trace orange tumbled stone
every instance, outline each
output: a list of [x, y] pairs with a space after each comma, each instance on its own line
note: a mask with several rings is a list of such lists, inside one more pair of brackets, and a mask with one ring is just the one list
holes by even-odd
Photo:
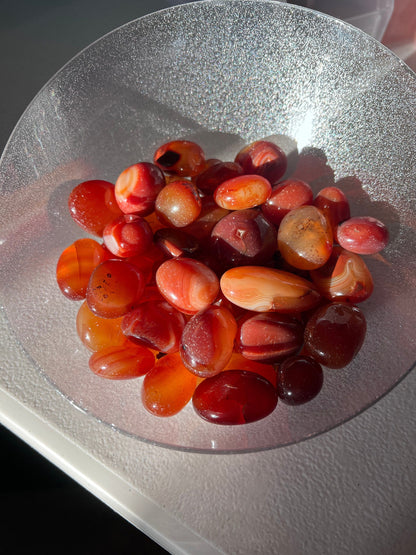
[[58, 261], [56, 269], [56, 277], [58, 285], [65, 296], [72, 300], [81, 300], [85, 299], [87, 288], [91, 274], [98, 265], [105, 260], [107, 256], [107, 252], [95, 239], [83, 238], [76, 241], [65, 249], [61, 254]]
[[220, 184], [216, 189], [214, 193], [215, 202], [222, 208], [230, 210], [242, 210], [256, 207], [264, 203], [270, 196], [272, 189], [270, 182], [265, 178], [259, 175], [243, 175], [228, 180]]
[[331, 255], [333, 242], [332, 232], [331, 227], [327, 219], [321, 211], [317, 207], [310, 205], [305, 205], [290, 211], [283, 219], [280, 224], [278, 232], [278, 248], [283, 258], [293, 267], [304, 270], [313, 270], [324, 265]]
[[78, 335], [84, 345], [91, 351], [98, 351], [111, 346], [122, 346], [127, 340], [121, 329], [122, 317], [118, 318], [103, 318], [93, 313], [89, 308], [85, 300], [78, 310], [76, 321], [76, 326]]
[[165, 417], [172, 416], [182, 410], [191, 399], [198, 382], [197, 376], [190, 372], [183, 364], [179, 353], [173, 353], [165, 356], [158, 360], [152, 370], [146, 374], [143, 382], [142, 391], [142, 400], [143, 404], [148, 411], [157, 416]]
[[156, 273], [156, 283], [163, 297], [173, 306], [185, 314], [194, 314], [206, 308], [215, 301], [219, 290], [219, 281], [215, 273], [207, 266], [200, 261], [189, 258], [181, 257], [168, 260], [161, 264]]
[[272, 268], [257, 266], [240, 266], [226, 271], [221, 277], [220, 285], [223, 295], [231, 302], [242, 308], [257, 312], [277, 311], [282, 313], [301, 312], [311, 309], [318, 305], [321, 296], [313, 283], [292, 273]]

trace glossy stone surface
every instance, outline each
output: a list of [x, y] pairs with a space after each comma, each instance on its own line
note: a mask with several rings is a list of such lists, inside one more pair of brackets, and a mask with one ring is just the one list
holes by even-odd
[[85, 300], [81, 305], [77, 313], [76, 322], [76, 327], [78, 335], [83, 344], [91, 351], [99, 351], [106, 347], [115, 346], [121, 346], [126, 342], [126, 338], [121, 329], [122, 317], [118, 318], [102, 318], [93, 313], [89, 308]]
[[138, 215], [129, 214], [123, 215], [107, 224], [103, 231], [103, 236], [104, 244], [112, 254], [118, 257], [126, 258], [141, 255], [150, 249], [153, 239], [153, 233], [149, 224], [144, 218]]
[[110, 346], [103, 349], [92, 354], [89, 360], [89, 367], [95, 374], [103, 378], [114, 380], [124, 380], [137, 378], [143, 376], [152, 369], [155, 363], [155, 356], [149, 349], [132, 343], [119, 346]]
[[93, 235], [101, 237], [104, 228], [107, 223], [121, 215], [122, 211], [117, 204], [114, 185], [110, 182], [102, 180], [89, 180], [79, 184], [73, 188], [68, 199], [68, 207], [72, 218], [83, 230]]
[[319, 363], [309, 357], [301, 355], [297, 355], [285, 359], [279, 366], [277, 372], [277, 391], [280, 399], [285, 403], [289, 405], [299, 405], [310, 401], [319, 394], [322, 388], [324, 377], [322, 368]]
[[347, 250], [357, 254], [366, 255], [375, 254], [381, 251], [387, 246], [389, 239], [389, 233], [385, 224], [376, 218], [368, 216], [354, 217], [341, 223], [336, 230], [336, 237], [340, 245]]
[[184, 257], [164, 261], [156, 272], [156, 283], [161, 293], [170, 304], [186, 314], [194, 314], [206, 308], [213, 303], [216, 298], [219, 291], [219, 282], [215, 273], [207, 266], [200, 261]]
[[228, 309], [218, 306], [210, 306], [206, 310], [198, 312], [186, 324], [180, 342], [180, 352], [182, 360], [186, 367], [197, 376], [206, 377], [216, 375], [225, 368], [231, 357], [234, 346], [234, 341], [237, 330], [237, 324], [233, 315]]
[[154, 162], [158, 167], [164, 171], [169, 172], [182, 177], [191, 177], [197, 175], [205, 166], [205, 156], [201, 147], [197, 144], [191, 141], [185, 140], [175, 140], [164, 144], [159, 147], [154, 154]]
[[235, 157], [235, 162], [239, 164], [243, 169], [244, 173], [249, 174], [255, 174], [263, 176], [273, 185], [284, 175], [287, 167], [287, 157], [283, 150], [275, 144], [269, 141], [264, 140], [260, 140], [249, 144], [242, 148]]
[[224, 162], [220, 161], [211, 165], [196, 177], [195, 181], [196, 187], [205, 194], [213, 194], [217, 187], [223, 182], [243, 174], [243, 168], [238, 164], [234, 162]]
[[256, 207], [265, 202], [269, 197], [271, 193], [271, 186], [269, 181], [263, 177], [258, 175], [241, 175], [228, 180], [220, 184], [214, 192], [214, 198], [217, 204], [223, 208], [230, 210], [242, 210]]
[[239, 425], [257, 421], [269, 415], [275, 409], [278, 399], [276, 390], [270, 382], [254, 372], [239, 370], [228, 370], [205, 380], [197, 387], [193, 396], [193, 406], [198, 415], [209, 422], [222, 425]]
[[117, 202], [123, 213], [130, 214], [136, 214], [144, 216], [151, 213], [154, 209], [155, 201], [158, 194], [165, 184], [165, 178], [162, 171], [154, 164], [147, 162], [139, 162], [126, 168], [118, 177], [115, 184], [115, 194]]
[[226, 215], [216, 224], [211, 233], [211, 242], [210, 247], [214, 250], [214, 255], [224, 268], [229, 268], [233, 266], [252, 264], [259, 265], [270, 262], [275, 252], [277, 244], [277, 233], [275, 227], [265, 218], [260, 210], [255, 209], [233, 211]]
[[350, 363], [362, 347], [366, 333], [366, 321], [363, 313], [359, 308], [345, 303], [332, 303], [318, 309], [309, 320], [305, 329], [305, 340], [304, 353], [310, 356], [324, 366], [335, 369], [342, 368]]
[[179, 353], [172, 353], [162, 357], [157, 361], [152, 369], [146, 375], [143, 381], [141, 396], [144, 407], [151, 413], [156, 416], [164, 417], [173, 416], [182, 410], [191, 399], [197, 384], [198, 378], [186, 368], [183, 364]]
[[321, 210], [328, 220], [330, 224], [334, 239], [336, 236], [338, 224], [350, 218], [350, 208], [348, 199], [345, 193], [340, 188], [333, 186], [327, 187], [320, 190], [316, 196], [313, 202], [314, 205]]
[[296, 268], [304, 270], [311, 270], [322, 266], [328, 259], [332, 250], [332, 231], [327, 220], [322, 212], [317, 207], [306, 205], [290, 211], [283, 219], [280, 224], [278, 232], [278, 248], [283, 258], [291, 265]]
[[89, 281], [86, 293], [86, 301], [91, 311], [101, 317], [108, 318], [115, 318], [120, 317], [135, 308], [136, 304], [140, 299], [144, 291], [145, 283], [143, 276], [139, 270], [133, 265], [121, 259], [114, 259], [105, 261], [95, 268]]
[[294, 274], [276, 269], [258, 266], [242, 266], [225, 271], [220, 280], [221, 291], [228, 300], [240, 307], [249, 310], [259, 312], [276, 311], [284, 313], [301, 312], [315, 307], [319, 303], [320, 295], [314, 285], [309, 281]]
[[307, 204], [312, 204], [313, 198], [313, 193], [309, 184], [302, 180], [292, 178], [284, 181], [274, 186], [269, 198], [261, 207], [264, 214], [274, 225], [279, 226], [284, 216], [294, 209]]
[[69, 300], [81, 300], [85, 298], [90, 277], [93, 271], [99, 264], [105, 260], [107, 256], [106, 252], [100, 244], [93, 239], [84, 238], [77, 240], [63, 251], [59, 257], [56, 268], [56, 280], [61, 291]]
[[326, 264], [320, 268], [310, 272], [312, 280], [322, 295], [329, 300], [336, 301], [348, 301], [354, 304], [364, 301], [370, 297], [374, 288], [373, 278], [363, 258], [336, 245], [334, 247], [330, 257]]
[[236, 339], [236, 349], [247, 358], [253, 360], [261, 362], [275, 362], [295, 353], [299, 350], [303, 342], [303, 336], [304, 328], [300, 320], [285, 314], [281, 314], [274, 312], [266, 312], [247, 316], [238, 321], [238, 329]]
[[150, 300], [147, 302], [141, 303], [138, 307], [124, 316], [122, 323], [122, 329], [124, 336], [136, 343], [164, 353], [178, 352], [179, 348], [179, 344], [186, 321], [184, 315], [172, 307], [167, 301]]
[[158, 218], [162, 224], [177, 228], [182, 228], [194, 222], [200, 214], [202, 205], [197, 189], [190, 181], [184, 180], [176, 180], [169, 183], [161, 190], [156, 199], [155, 204], [155, 211]]

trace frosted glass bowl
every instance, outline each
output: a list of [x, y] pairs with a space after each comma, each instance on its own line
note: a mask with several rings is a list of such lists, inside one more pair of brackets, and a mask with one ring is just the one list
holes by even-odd
[[[101, 422], [138, 439], [173, 448], [209, 452], [238, 452], [272, 448], [297, 442], [333, 428], [369, 407], [403, 378], [416, 361], [415, 177], [416, 173], [416, 77], [409, 68], [371, 37], [343, 22], [301, 7], [265, 1], [213, 1], [182, 5], [149, 15], [111, 32], [76, 56], [45, 85], [18, 122], [1, 160], [0, 286], [1, 304], [14, 333], [38, 370], [73, 404]], [[75, 319], [79, 304], [64, 299], [55, 282], [55, 265], [61, 251], [81, 234], [67, 212], [67, 195], [73, 186], [83, 180], [98, 178], [113, 181], [125, 167], [140, 160], [150, 160], [156, 147], [171, 138], [183, 137], [200, 143], [209, 157], [231, 159], [243, 143], [271, 135], [288, 153], [290, 170], [308, 179], [315, 191], [334, 182], [349, 195], [353, 214], [377, 216], [388, 225], [392, 241], [381, 255], [365, 257], [376, 282], [373, 296], [361, 305], [369, 323], [366, 341], [357, 358], [345, 370], [326, 370], [323, 390], [315, 400], [301, 407], [289, 407], [281, 403], [269, 418], [246, 426], [224, 427], [206, 423], [194, 414], [191, 404], [175, 417], [160, 419], [145, 412], [140, 401], [141, 379], [125, 382], [106, 381], [89, 372], [88, 353], [76, 336]]]

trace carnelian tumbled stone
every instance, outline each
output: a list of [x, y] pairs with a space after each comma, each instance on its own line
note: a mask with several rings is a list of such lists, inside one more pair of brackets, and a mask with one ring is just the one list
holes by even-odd
[[284, 216], [294, 209], [304, 205], [312, 204], [313, 198], [313, 193], [309, 184], [304, 181], [297, 179], [287, 179], [272, 188], [271, 194], [268, 200], [263, 204], [261, 208], [266, 218], [275, 225], [279, 226]]
[[239, 425], [257, 421], [271, 414], [277, 405], [278, 397], [275, 387], [267, 380], [256, 373], [242, 370], [227, 370], [215, 376], [206, 379], [198, 385], [193, 396], [193, 407], [198, 415], [209, 422], [222, 425]]
[[307, 311], [317, 306], [321, 297], [316, 288], [311, 282], [292, 273], [272, 268], [257, 266], [240, 266], [226, 271], [221, 277], [220, 284], [223, 295], [231, 302], [242, 308], [257, 312], [263, 312], [274, 311], [286, 313]]
[[328, 221], [322, 212], [314, 206], [310, 205], [305, 205], [290, 211], [283, 219], [280, 224], [278, 232], [278, 248], [283, 258], [293, 267], [304, 270], [312, 270], [324, 265], [329, 258], [332, 251], [333, 242], [332, 231]]
[[308, 402], [318, 395], [323, 386], [323, 373], [321, 365], [313, 359], [302, 355], [290, 356], [282, 362], [277, 371], [278, 380], [277, 385], [277, 391], [280, 399], [285, 403], [289, 405], [299, 405]]
[[197, 144], [191, 141], [183, 140], [175, 140], [161, 145], [156, 151], [154, 155], [154, 163], [164, 171], [173, 173], [179, 176], [186, 177], [192, 177], [198, 175], [205, 167], [205, 156], [201, 147]]
[[304, 335], [305, 341], [304, 354], [308, 355], [324, 366], [334, 369], [342, 368], [351, 362], [359, 351], [364, 341], [366, 330], [366, 321], [361, 309], [346, 303], [332, 303], [318, 309], [307, 322]]
[[163, 297], [173, 306], [185, 314], [194, 314], [206, 308], [214, 302], [219, 291], [219, 280], [215, 273], [207, 266], [200, 261], [184, 257], [180, 257], [165, 261], [161, 264], [156, 273], [156, 283]]
[[361, 256], [348, 251], [339, 246], [335, 245], [329, 259], [324, 266], [310, 272], [312, 280], [323, 297], [333, 301], [347, 301], [355, 304], [363, 301], [369, 298], [373, 291], [374, 286], [372, 276], [367, 266]]
[[217, 259], [225, 269], [240, 265], [259, 265], [268, 263], [273, 257], [277, 246], [277, 234], [275, 226], [267, 220], [259, 209], [248, 209], [244, 210], [233, 211], [222, 218], [214, 227], [211, 234], [211, 247]]
[[122, 322], [122, 329], [124, 334], [132, 341], [139, 344], [164, 353], [177, 352], [184, 327], [186, 322], [183, 314], [171, 306], [167, 301], [156, 301], [143, 302], [134, 310], [125, 315]]
[[256, 175], [242, 175], [228, 180], [220, 184], [215, 190], [213, 195], [216, 202], [220, 207], [230, 210], [240, 210], [253, 208], [262, 204], [269, 198], [272, 188], [270, 182], [262, 176]]
[[153, 283], [157, 268], [166, 260], [167, 256], [160, 247], [160, 246], [153, 243], [145, 254], [137, 255], [126, 259], [126, 261], [135, 266], [141, 273], [144, 278], [146, 283]]
[[155, 211], [158, 218], [163, 224], [171, 227], [180, 228], [187, 226], [194, 222], [200, 214], [202, 205], [197, 189], [190, 181], [182, 180], [178, 180], [167, 184], [160, 192], [157, 197], [155, 203]]
[[287, 168], [287, 157], [283, 150], [275, 144], [270, 141], [260, 140], [247, 145], [240, 150], [236, 156], [234, 161], [242, 166], [244, 173], [261, 175], [270, 181], [272, 185], [278, 182], [284, 174]]
[[191, 399], [196, 387], [198, 380], [197, 376], [189, 371], [183, 364], [179, 353], [172, 353], [164, 356], [157, 361], [152, 370], [146, 374], [142, 387], [142, 401], [145, 408], [154, 415], [162, 417], [167, 417], [176, 414], [182, 410]]
[[348, 200], [344, 192], [340, 188], [333, 186], [326, 187], [319, 191], [313, 203], [318, 208], [322, 211], [330, 223], [334, 238], [335, 238], [338, 224], [350, 218], [350, 208]]
[[96, 268], [91, 275], [86, 294], [86, 299], [88, 306], [92, 312], [104, 318], [116, 318], [122, 316], [134, 308], [139, 301], [144, 291], [145, 285], [145, 280], [142, 273], [133, 265], [121, 259], [106, 260]]
[[154, 235], [154, 242], [161, 250], [168, 257], [188, 256], [193, 254], [199, 249], [199, 243], [196, 238], [182, 229], [170, 228], [163, 228], [156, 231]]
[[95, 239], [83, 238], [76, 241], [64, 250], [61, 254], [58, 260], [56, 270], [56, 277], [59, 288], [66, 297], [71, 300], [81, 300], [85, 299], [87, 288], [91, 274], [96, 267], [107, 258], [107, 252]]
[[89, 308], [85, 300], [78, 310], [76, 321], [76, 327], [78, 335], [84, 345], [90, 350], [95, 352], [111, 346], [122, 346], [127, 340], [121, 329], [122, 317], [118, 318], [102, 318], [93, 313]]
[[144, 375], [152, 369], [155, 363], [155, 356], [150, 350], [144, 347], [130, 343], [122, 346], [111, 346], [98, 351], [91, 355], [89, 362], [89, 367], [93, 372], [101, 377], [114, 380], [121, 380], [137, 378]]
[[187, 233], [199, 240], [209, 237], [213, 228], [223, 217], [229, 213], [229, 211], [219, 206], [211, 195], [208, 195], [201, 198], [201, 212], [196, 220], [184, 228]]
[[153, 233], [151, 228], [147, 221], [141, 216], [131, 214], [123, 215], [107, 224], [103, 231], [103, 236], [104, 244], [112, 254], [118, 257], [125, 258], [142, 255], [148, 250], [152, 244], [153, 237]]
[[122, 212], [117, 203], [115, 193], [115, 187], [112, 183], [102, 180], [91, 180], [80, 183], [71, 192], [68, 199], [68, 207], [72, 218], [82, 229], [91, 234], [101, 237], [104, 228], [109, 222], [122, 214]]
[[165, 184], [165, 178], [163, 172], [154, 164], [146, 162], [140, 162], [125, 169], [119, 176], [115, 184], [115, 196], [118, 204], [123, 213], [130, 214], [147, 215], [153, 212], [156, 198], [158, 194]]
[[229, 361], [232, 355], [237, 327], [235, 318], [228, 309], [218, 306], [210, 306], [205, 310], [199, 312], [190, 319], [184, 328], [180, 344], [180, 352], [182, 360], [186, 367], [197, 376], [204, 377], [212, 376], [223, 370]]
[[387, 246], [389, 239], [389, 233], [387, 227], [379, 220], [375, 218], [366, 216], [360, 217], [353, 217], [341, 223], [337, 228], [336, 233], [336, 237], [340, 245], [347, 250], [357, 254], [366, 255], [375, 254], [382, 250]]
[[211, 165], [196, 177], [195, 183], [198, 189], [207, 194], [213, 194], [216, 188], [225, 181], [233, 178], [242, 175], [243, 171], [240, 165], [233, 162], [218, 162], [218, 163]]
[[238, 322], [238, 329], [236, 339], [236, 349], [247, 358], [257, 361], [266, 362], [276, 362], [287, 356], [295, 354], [300, 348], [303, 342], [304, 325], [296, 318], [285, 314], [281, 314], [274, 312], [266, 312], [268, 313], [249, 314]]

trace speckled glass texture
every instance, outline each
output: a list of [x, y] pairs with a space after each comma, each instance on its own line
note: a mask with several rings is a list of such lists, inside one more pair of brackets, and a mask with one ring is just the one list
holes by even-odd
[[[363, 411], [387, 392], [411, 369], [416, 358], [415, 182], [416, 178], [416, 76], [400, 61], [371, 37], [341, 21], [296, 6], [265, 1], [213, 1], [174, 7], [136, 20], [110, 33], [75, 57], [40, 91], [18, 123], [1, 160], [0, 285], [1, 303], [14, 334], [33, 362], [33, 372], [41, 372], [75, 407], [128, 435], [169, 447], [210, 452], [236, 452], [271, 448], [297, 442], [330, 429]], [[289, 168], [300, 167], [307, 173], [315, 192], [323, 186], [335, 183], [349, 195], [353, 214], [377, 216], [388, 225], [392, 241], [382, 255], [365, 258], [376, 280], [373, 296], [361, 306], [368, 321], [368, 334], [362, 351], [346, 370], [326, 370], [323, 390], [315, 400], [301, 407], [286, 407], [280, 402], [275, 412], [263, 421], [240, 427], [215, 426], [198, 419], [191, 406], [175, 417], [160, 419], [145, 412], [140, 403], [141, 379], [117, 383], [98, 378], [88, 370], [88, 353], [79, 342], [74, 325], [79, 304], [64, 299], [55, 282], [55, 265], [61, 251], [82, 234], [68, 216], [67, 194], [79, 181], [95, 178], [114, 180], [127, 165], [151, 158], [156, 146], [172, 138], [183, 137], [200, 143], [209, 157], [231, 159], [243, 143], [271, 135], [289, 155]]]

